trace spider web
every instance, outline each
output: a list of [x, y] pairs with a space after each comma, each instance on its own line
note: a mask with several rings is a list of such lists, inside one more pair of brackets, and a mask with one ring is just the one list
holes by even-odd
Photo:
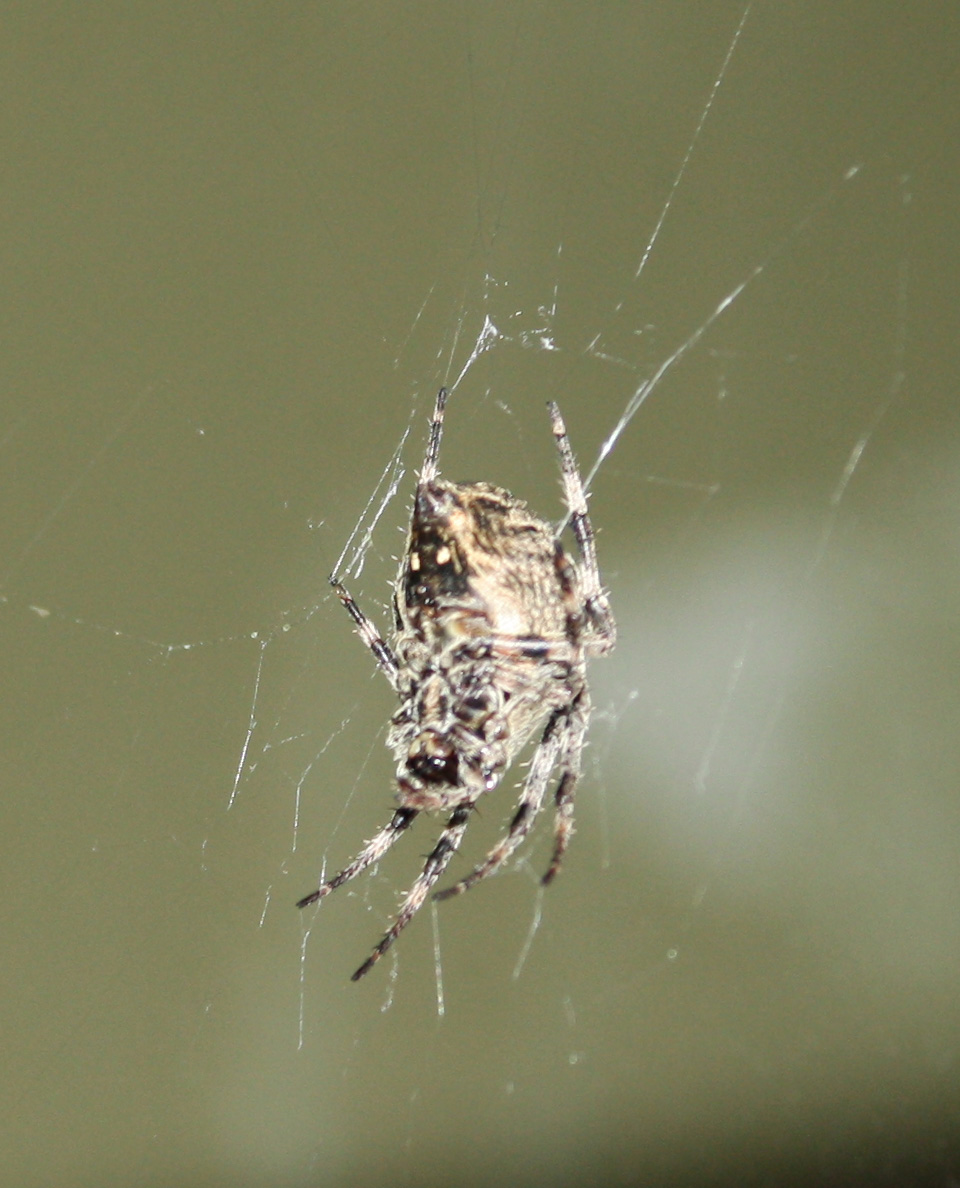
[[[37, 99], [14, 153], [4, 478], [9, 512], [0, 581], [9, 663], [7, 716], [10, 1117], [25, 1137], [5, 1157], [9, 1182], [375, 1182], [451, 1178], [540, 1180], [694, 1182], [703, 1164], [739, 1183], [759, 1168], [782, 1183], [859, 1167], [869, 1183], [955, 1178], [956, 780], [956, 407], [955, 34], [946, 16], [726, 5], [666, 14], [495, 8], [382, 14], [376, 25], [307, 12], [76, 28], [83, 54], [49, 47], [25, 19], [6, 73]], [[558, 400], [590, 492], [601, 566], [620, 629], [616, 653], [590, 667], [595, 710], [565, 875], [541, 893], [548, 824], [498, 878], [418, 919], [361, 988], [348, 984], [430, 847], [440, 823], [422, 820], [377, 869], [301, 917], [292, 905], [388, 818], [392, 767], [383, 743], [392, 697], [325, 584], [334, 569], [383, 628], [430, 407], [441, 383], [451, 389], [440, 469], [451, 478], [497, 481], [547, 516], [563, 515], [545, 400]], [[472, 823], [454, 877], [482, 855], [510, 815], [518, 769]], [[50, 279], [46, 243], [68, 245]], [[61, 1141], [36, 1143], [55, 1114]]]

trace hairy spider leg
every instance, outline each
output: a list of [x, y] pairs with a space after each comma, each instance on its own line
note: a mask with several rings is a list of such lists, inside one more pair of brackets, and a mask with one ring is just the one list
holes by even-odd
[[445, 900], [463, 893], [485, 878], [497, 871], [510, 857], [528, 834], [542, 806], [547, 784], [557, 760], [561, 744], [560, 740], [565, 716], [556, 712], [547, 725], [531, 762], [531, 766], [507, 834], [490, 850], [485, 859], [457, 883], [434, 894], [435, 900]]
[[600, 582], [594, 531], [589, 517], [586, 497], [580, 475], [557, 403], [547, 402], [553, 431], [560, 456], [561, 476], [572, 529], [582, 559], [581, 570], [584, 601], [598, 637], [591, 641], [591, 650], [600, 653], [609, 651], [614, 645], [616, 638], [614, 620]]
[[398, 662], [392, 650], [382, 637], [373, 623], [363, 612], [344, 586], [335, 576], [330, 576], [330, 583], [342, 604], [356, 624], [358, 636], [374, 655], [378, 665], [396, 691], [398, 687]]
[[456, 808], [449, 818], [434, 848], [427, 858], [423, 870], [407, 893], [393, 924], [368, 958], [352, 975], [351, 980], [358, 981], [380, 960], [422, 905], [432, 886], [442, 874], [459, 845], [466, 828], [473, 805], [469, 803]]
[[443, 428], [444, 411], [448, 393], [446, 388], [441, 387], [438, 392], [434, 410], [430, 423], [430, 432], [424, 459], [419, 478], [419, 486], [423, 487], [434, 481], [438, 473], [437, 463], [442, 436]]
[[320, 887], [297, 902], [297, 907], [301, 909], [317, 902], [336, 889], [353, 878], [381, 858], [418, 815], [420, 810], [414, 808], [400, 807], [394, 813], [389, 823], [374, 836], [348, 865]]
[[560, 871], [564, 856], [574, 829], [574, 795], [580, 776], [580, 759], [585, 737], [589, 712], [589, 702], [585, 686], [577, 699], [567, 719], [567, 729], [564, 740], [564, 751], [561, 761], [562, 774], [555, 795], [554, 848], [550, 863], [541, 880], [543, 886], [549, 885]]

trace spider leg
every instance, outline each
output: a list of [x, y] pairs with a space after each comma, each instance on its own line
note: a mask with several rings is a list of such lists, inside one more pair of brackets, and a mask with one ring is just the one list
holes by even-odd
[[418, 486], [422, 487], [432, 482], [436, 477], [438, 472], [437, 463], [442, 436], [444, 411], [447, 395], [447, 388], [440, 388], [436, 400], [435, 407], [430, 424], [430, 432], [426, 451], [419, 478]]
[[484, 860], [456, 884], [435, 893], [434, 898], [440, 900], [451, 898], [468, 890], [477, 883], [495, 872], [507, 861], [528, 834], [541, 808], [548, 780], [557, 761], [566, 718], [554, 716], [548, 724], [533, 758], [514, 816], [507, 833], [489, 852]]
[[615, 622], [600, 581], [594, 533], [588, 512], [587, 501], [581, 478], [558, 406], [550, 401], [548, 407], [560, 457], [561, 477], [572, 530], [581, 556], [581, 575], [584, 601], [588, 615], [597, 635], [591, 642], [591, 650], [598, 653], [607, 652], [614, 646], [616, 638]]
[[562, 776], [555, 795], [556, 814], [555, 819], [555, 841], [553, 854], [548, 868], [541, 880], [543, 886], [549, 885], [560, 871], [566, 850], [573, 832], [573, 796], [578, 778], [574, 773], [567, 771]]
[[380, 635], [372, 621], [366, 616], [338, 578], [334, 575], [330, 577], [330, 584], [356, 625], [358, 636], [374, 655], [378, 665], [390, 682], [395, 691], [398, 687], [398, 662], [392, 650]]
[[543, 886], [549, 885], [560, 871], [565, 853], [573, 832], [574, 793], [580, 776], [580, 757], [583, 746], [589, 712], [589, 704], [584, 705], [585, 694], [582, 694], [577, 708], [578, 712], [569, 719], [569, 732], [562, 761], [562, 775], [555, 794], [555, 815], [554, 848], [550, 863], [541, 880]]
[[458, 847], [466, 828], [473, 805], [464, 804], [453, 811], [434, 848], [427, 858], [423, 870], [407, 893], [393, 924], [368, 958], [353, 974], [351, 980], [356, 982], [367, 973], [390, 947], [422, 905], [430, 889], [443, 872]]
[[297, 908], [303, 908], [320, 900], [378, 860], [397, 840], [418, 814], [419, 810], [401, 806], [394, 813], [389, 823], [374, 836], [347, 866], [317, 889], [297, 902]]

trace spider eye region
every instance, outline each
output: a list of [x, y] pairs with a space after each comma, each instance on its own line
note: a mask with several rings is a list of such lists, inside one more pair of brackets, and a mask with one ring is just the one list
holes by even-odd
[[456, 748], [449, 739], [432, 730], [427, 730], [418, 735], [411, 744], [408, 753], [406, 766], [410, 772], [426, 782], [456, 785], [459, 780], [459, 756]]

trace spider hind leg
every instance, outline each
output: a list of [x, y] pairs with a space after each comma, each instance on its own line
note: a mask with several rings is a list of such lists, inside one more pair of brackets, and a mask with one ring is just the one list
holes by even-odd
[[489, 852], [484, 860], [471, 872], [455, 884], [436, 893], [434, 899], [444, 900], [461, 894], [498, 870], [510, 857], [529, 833], [541, 809], [547, 784], [558, 757], [560, 746], [558, 720], [555, 716], [548, 724], [534, 756], [513, 818], [507, 833]]

